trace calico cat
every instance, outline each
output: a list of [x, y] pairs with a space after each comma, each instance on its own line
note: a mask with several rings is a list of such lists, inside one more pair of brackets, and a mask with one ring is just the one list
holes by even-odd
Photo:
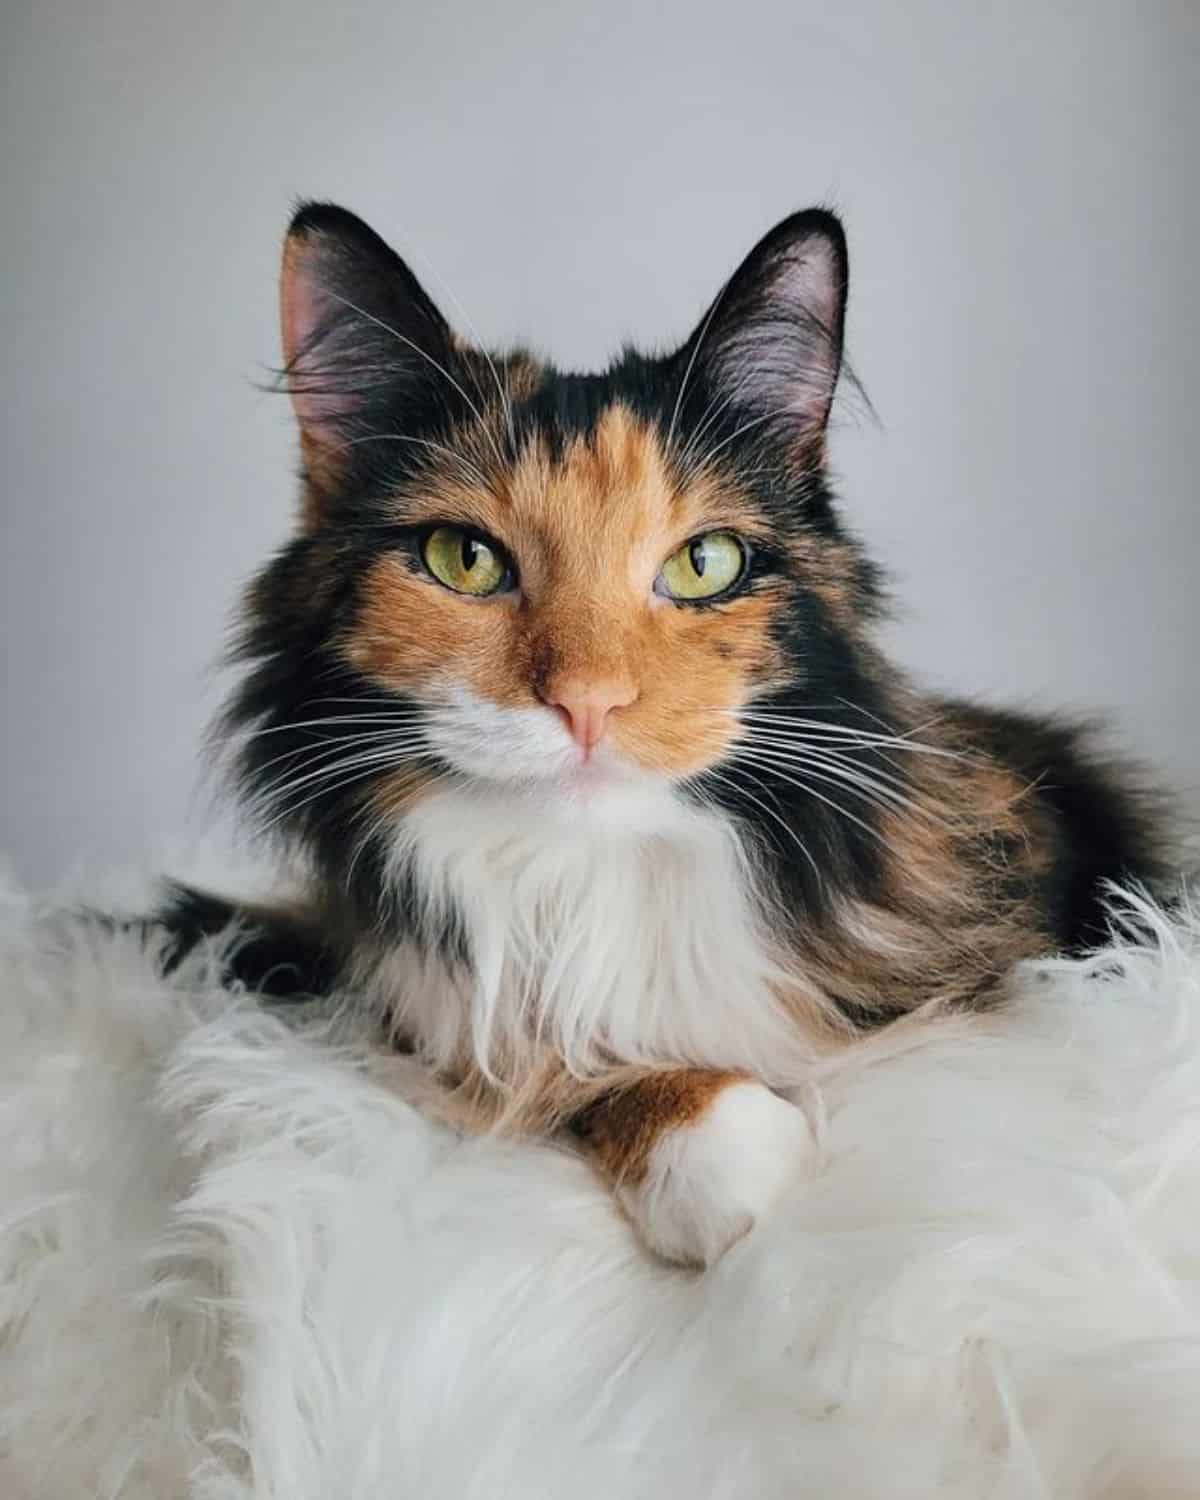
[[[881, 653], [873, 632], [883, 604], [880, 576], [838, 517], [825, 468], [826, 430], [841, 363], [849, 263], [840, 221], [818, 208], [786, 218], [753, 248], [680, 348], [660, 356], [625, 350], [603, 374], [565, 374], [525, 352], [488, 354], [457, 337], [409, 269], [362, 221], [334, 205], [306, 204], [290, 223], [282, 263], [283, 380], [298, 418], [302, 463], [300, 529], [251, 586], [238, 653], [247, 670], [226, 716], [251, 816], [307, 856], [311, 887], [294, 909], [246, 912], [233, 970], [268, 992], [353, 986], [477, 1121], [532, 1133], [571, 1129], [588, 1146], [648, 1245], [674, 1261], [709, 1263], [771, 1207], [812, 1148], [805, 1118], [778, 1094], [829, 1050], [900, 1016], [993, 1005], [1016, 961], [1100, 940], [1106, 880], [1153, 880], [1163, 864], [1154, 806], [1073, 727], [921, 695]], [[182, 950], [236, 914], [219, 899], [180, 889], [167, 916]]]

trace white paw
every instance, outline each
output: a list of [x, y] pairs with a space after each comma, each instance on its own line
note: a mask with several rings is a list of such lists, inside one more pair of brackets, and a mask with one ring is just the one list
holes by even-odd
[[618, 1195], [648, 1247], [670, 1261], [709, 1266], [768, 1213], [788, 1188], [799, 1181], [805, 1163], [811, 1160], [816, 1146], [803, 1113], [757, 1082], [732, 1083], [719, 1093], [699, 1121], [667, 1132], [652, 1151], [645, 1176], [635, 1185], [618, 1186]]

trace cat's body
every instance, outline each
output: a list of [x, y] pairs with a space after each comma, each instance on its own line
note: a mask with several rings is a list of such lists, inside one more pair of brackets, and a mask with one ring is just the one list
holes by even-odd
[[[836, 517], [824, 475], [824, 433], [840, 362], [847, 259], [839, 225], [819, 210], [786, 220], [752, 252], [682, 349], [659, 360], [626, 353], [604, 376], [564, 376], [524, 355], [490, 358], [460, 345], [400, 261], [351, 215], [316, 205], [296, 216], [284, 257], [284, 346], [305, 459], [303, 532], [255, 582], [241, 651], [250, 668], [230, 711], [241, 781], [259, 818], [308, 854], [313, 880], [299, 912], [254, 915], [240, 962], [251, 979], [278, 979], [293, 961], [358, 986], [423, 1062], [481, 1118], [535, 1131], [570, 1126], [589, 1141], [650, 1243], [673, 1258], [709, 1260], [769, 1206], [806, 1150], [803, 1118], [767, 1090], [799, 1082], [813, 1059], [865, 1029], [913, 1012], [993, 1004], [1015, 961], [1098, 939], [1105, 880], [1156, 876], [1161, 857], [1148, 804], [1066, 727], [922, 697], [881, 656], [871, 633], [880, 606], [876, 574]], [[185, 896], [173, 916], [184, 938], [218, 927], [225, 910]]]

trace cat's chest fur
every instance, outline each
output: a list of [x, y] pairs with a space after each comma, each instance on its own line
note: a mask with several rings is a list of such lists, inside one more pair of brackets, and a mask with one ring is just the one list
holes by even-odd
[[[621, 787], [573, 804], [548, 806], [528, 797], [454, 790], [427, 798], [408, 818], [393, 851], [393, 872], [410, 893], [417, 936], [391, 952], [378, 973], [393, 1012], [430, 1060], [450, 1066], [465, 1053], [481, 1068], [545, 1044], [571, 1068], [587, 1072], [607, 1061], [668, 1061], [747, 1070], [767, 1079], [792, 1074], [812, 1052], [778, 998], [781, 987], [797, 983], [777, 966], [778, 946], [754, 881], [753, 862], [731, 822], [666, 791]], [[469, 962], [448, 958], [440, 940], [451, 929], [464, 933]]]

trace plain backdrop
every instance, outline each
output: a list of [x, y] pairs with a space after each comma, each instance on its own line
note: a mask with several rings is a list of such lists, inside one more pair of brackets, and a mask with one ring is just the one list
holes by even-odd
[[276, 354], [275, 274], [279, 240], [295, 196], [331, 197], [357, 210], [409, 256], [453, 316], [455, 298], [488, 341], [527, 340], [569, 368], [600, 363], [627, 336], [658, 344], [685, 333], [736, 260], [777, 217], [816, 200], [841, 210], [852, 241], [849, 351], [881, 420], [844, 409], [832, 450], [848, 514], [892, 573], [904, 609], [890, 633], [899, 658], [940, 686], [1005, 701], [1107, 710], [1125, 744], [1155, 762], [1197, 809], [1200, 790], [1196, 588], [1200, 562], [1200, 298], [1200, 5], [1149, 0], [971, 4], [670, 0], [666, 4], [480, 3], [8, 3], [0, 27], [2, 473], [0, 847], [37, 881], [74, 863], [134, 857], [209, 815], [196, 794], [199, 740], [220, 694], [213, 670], [240, 586], [292, 524], [294, 442], [286, 401], [258, 389]]

